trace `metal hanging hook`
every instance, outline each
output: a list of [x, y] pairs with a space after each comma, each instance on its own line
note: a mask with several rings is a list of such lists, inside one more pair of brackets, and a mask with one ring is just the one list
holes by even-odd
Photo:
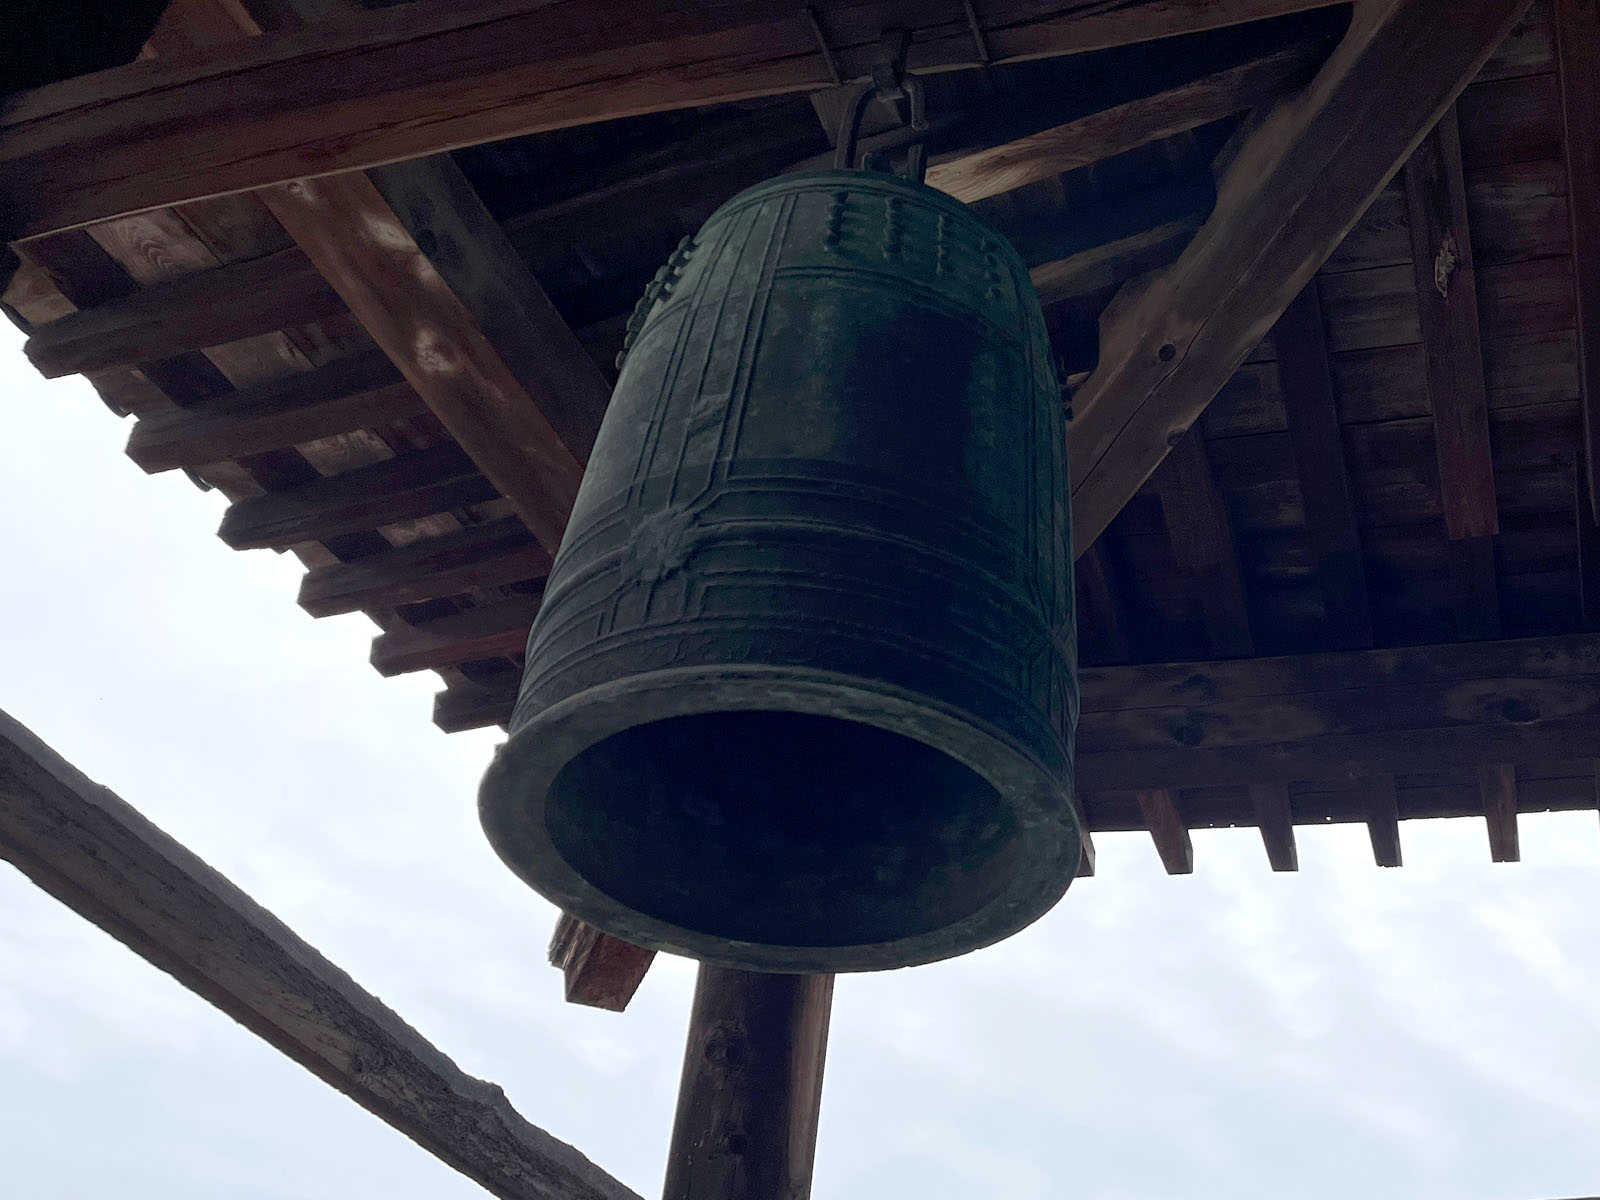
[[[844, 111], [837, 137], [834, 164], [836, 169], [856, 168], [861, 123], [868, 105], [872, 100], [880, 100], [892, 108], [912, 134], [926, 136], [930, 128], [927, 113], [925, 87], [920, 79], [907, 73], [905, 67], [910, 38], [908, 30], [890, 30], [882, 38], [880, 58], [873, 64], [870, 80], [862, 85]], [[902, 176], [916, 182], [923, 182], [926, 168], [926, 146], [921, 136], [917, 136], [909, 145]]]

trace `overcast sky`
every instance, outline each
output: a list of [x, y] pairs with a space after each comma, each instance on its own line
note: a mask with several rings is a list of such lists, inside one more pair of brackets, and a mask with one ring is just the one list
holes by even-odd
[[[934, 968], [842, 979], [837, 989], [814, 1195], [820, 1200], [1179, 1200], [1184, 1197], [1529, 1200], [1600, 1193], [1600, 823], [1593, 812], [1522, 818], [1523, 865], [1491, 865], [1481, 820], [1405, 824], [1405, 868], [1380, 872], [1360, 826], [1300, 832], [1300, 873], [1274, 877], [1254, 830], [1195, 833], [1196, 875], [1167, 878], [1146, 836], [1102, 836], [1098, 877], [1077, 882], [1054, 913], [1006, 944]], [[495, 734], [442, 736], [428, 721], [435, 676], [382, 680], [365, 663], [373, 627], [361, 615], [314, 621], [294, 605], [300, 570], [292, 556], [230, 551], [213, 535], [225, 502], [175, 474], [146, 478], [121, 452], [128, 431], [79, 379], [43, 383], [23, 361], [20, 336], [0, 322], [0, 706], [242, 886], [474, 1074], [502, 1083], [519, 1110], [652, 1200], [658, 1197], [694, 970], [684, 961], [660, 959], [622, 1016], [565, 1005], [543, 954], [555, 913], [494, 860], [475, 823], [474, 792]], [[447, 1200], [484, 1194], [0, 864], [0, 1195], [21, 1200], [115, 1196], [120, 1200]]]

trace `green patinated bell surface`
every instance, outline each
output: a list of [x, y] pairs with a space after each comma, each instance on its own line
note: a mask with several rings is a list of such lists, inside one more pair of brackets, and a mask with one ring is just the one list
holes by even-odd
[[948, 196], [889, 175], [839, 171], [781, 177], [729, 201], [674, 257], [646, 297], [534, 629], [510, 737], [484, 780], [479, 807], [491, 842], [510, 867], [553, 902], [613, 934], [650, 947], [751, 970], [831, 972], [899, 967], [961, 954], [1016, 932], [1056, 903], [1079, 863], [1070, 756], [1078, 703], [1063, 409], [1042, 315], [1025, 268], [1001, 236]]

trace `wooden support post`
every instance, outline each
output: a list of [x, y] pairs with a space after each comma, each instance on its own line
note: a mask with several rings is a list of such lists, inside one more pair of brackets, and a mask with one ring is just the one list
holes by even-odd
[[1595, 473], [1600, 470], [1600, 4], [1595, 0], [1556, 0], [1559, 80], [1561, 87], [1576, 286], [1580, 384], [1588, 478], [1588, 499], [1592, 515], [1600, 520], [1600, 486]]
[[1137, 792], [1137, 802], [1165, 868], [1169, 874], [1189, 874], [1193, 872], [1194, 862], [1192, 845], [1188, 831], [1177, 808], [1174, 793], [1169, 789], [1143, 789]]
[[1248, 784], [1248, 790], [1271, 867], [1274, 872], [1290, 872], [1298, 870], [1297, 850], [1294, 836], [1288, 785], [1281, 782]]
[[810, 1192], [834, 979], [832, 975], [772, 975], [701, 965], [694, 999], [680, 1093], [665, 1179], [664, 1200], [806, 1200]]
[[1380, 867], [1398, 867], [1402, 865], [1402, 858], [1398, 824], [1398, 808], [1395, 777], [1391, 775], [1381, 775], [1362, 781], [1366, 797], [1367, 823], [1375, 860]]
[[1520, 862], [1520, 855], [1517, 822], [1517, 782], [1514, 764], [1502, 764], [1480, 767], [1478, 772], [1479, 784], [1487, 826], [1492, 859], [1496, 862]]

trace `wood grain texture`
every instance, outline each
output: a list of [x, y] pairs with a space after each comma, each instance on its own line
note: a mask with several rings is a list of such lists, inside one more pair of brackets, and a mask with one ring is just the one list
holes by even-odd
[[[0, 114], [0, 238], [12, 240], [154, 207], [434, 154], [467, 145], [643, 113], [828, 88], [835, 80], [804, 11], [751, 2], [669, 10], [643, 0], [612, 3], [602, 23], [583, 0], [539, 4], [476, 0], [470, 3], [393, 7], [223, 45], [195, 62], [145, 62], [17, 95]], [[982, 13], [993, 60], [1001, 62], [1062, 55], [1243, 22], [1322, 6], [1315, 0], [1221, 0], [1203, 5], [1164, 0], [1112, 6], [1086, 0], [1048, 5], [1035, 0], [989, 0]], [[912, 33], [911, 69], [925, 71], [977, 65], [973, 37], [960, 10], [854, 2], [828, 8], [825, 34], [848, 79], [867, 75], [882, 29], [905, 23]]]
[[1271, 868], [1275, 872], [1291, 872], [1299, 870], [1288, 786], [1281, 782], [1250, 784], [1248, 790]]
[[[452, 435], [552, 554], [558, 546], [609, 390], [598, 369], [507, 245], [494, 250], [503, 239], [464, 180], [448, 161], [408, 165], [389, 181], [402, 209], [400, 213], [369, 176], [358, 174], [294, 183], [263, 193], [264, 200]], [[453, 264], [447, 279], [434, 259]]]
[[1484, 364], [1479, 323], [1477, 271], [1474, 264], [1456, 112], [1452, 105], [1406, 163], [1404, 173], [1420, 328], [1426, 355], [1439, 469], [1442, 508], [1448, 535], [1453, 539], [1485, 537], [1499, 531], [1489, 427]]
[[1402, 863], [1396, 783], [1395, 777], [1391, 774], [1376, 776], [1362, 781], [1361, 785], [1365, 796], [1365, 816], [1376, 865], [1382, 867], [1400, 867]]
[[507, 600], [478, 606], [416, 625], [399, 624], [373, 640], [370, 664], [382, 675], [389, 676], [491, 658], [520, 655], [526, 646], [529, 630], [540, 606], [540, 595], [519, 595]]
[[1372, 646], [1373, 633], [1361, 541], [1344, 458], [1344, 449], [1334, 392], [1317, 283], [1314, 279], [1291, 303], [1275, 327], [1273, 339], [1278, 352], [1278, 371], [1287, 428], [1291, 439], [1306, 528], [1323, 602], [1326, 626], [1334, 646], [1351, 649]]
[[563, 973], [566, 1002], [617, 1012], [624, 1011], [639, 987], [655, 957], [655, 952], [604, 933], [576, 917], [564, 913], [559, 919], [549, 947], [549, 962]]
[[1069, 444], [1076, 546], [1089, 546], [1184, 434], [1416, 147], [1525, 9], [1527, 0], [1472, 0], [1454, 5], [1446, 22], [1432, 0], [1392, 0], [1359, 8], [1345, 38], [1308, 86], [1257, 121], [1231, 154], [1219, 181], [1217, 210], [1177, 262], [1142, 285], [1125, 291], [1101, 319], [1101, 363], [1077, 394]]
[[1178, 810], [1174, 793], [1166, 788], [1139, 789], [1136, 799], [1139, 808], [1167, 874], [1191, 874], [1194, 869], [1193, 849], [1189, 833]]
[[804, 1200], [810, 1195], [834, 981], [831, 975], [767, 975], [702, 965], [698, 976], [663, 1192], [664, 1200]]
[[6, 714], [0, 713], [0, 854], [39, 886], [291, 1058], [496, 1196], [511, 1200], [636, 1200], [634, 1194], [572, 1149], [517, 1115], [498, 1087], [466, 1075], [400, 1018], [218, 873], [157, 829], [109, 790], [90, 781]]
[[1600, 519], [1600, 430], [1600, 4], [1595, 0], [1556, 0], [1556, 31], [1575, 280], [1581, 397], [1583, 403], [1585, 460], [1588, 465], [1589, 500], [1596, 519]]
[[1498, 763], [1478, 767], [1478, 781], [1487, 828], [1492, 861], [1497, 862], [1520, 862], [1520, 853], [1517, 822], [1518, 796], [1516, 769], [1513, 764]]

